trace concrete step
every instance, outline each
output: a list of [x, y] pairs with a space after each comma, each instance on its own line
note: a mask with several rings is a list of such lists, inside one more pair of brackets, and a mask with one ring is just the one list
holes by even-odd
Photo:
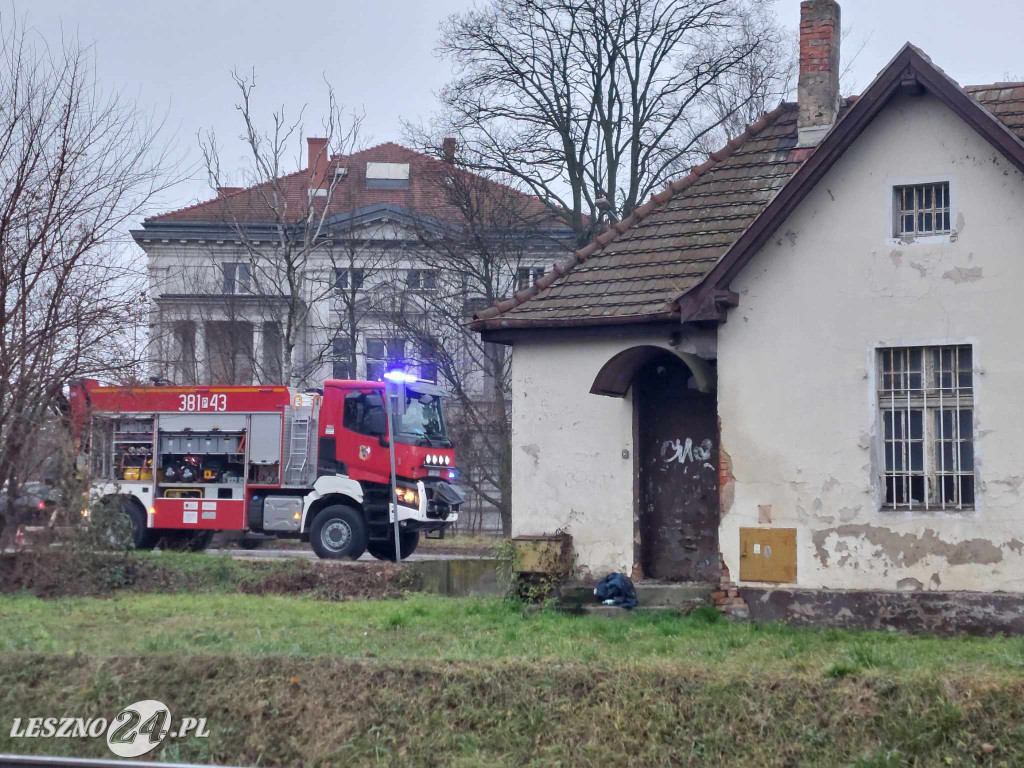
[[[712, 603], [711, 593], [717, 588], [716, 584], [700, 582], [668, 583], [641, 582], [633, 584], [638, 602], [638, 608], [691, 610], [698, 605]], [[560, 586], [558, 606], [564, 610], [579, 612], [590, 612], [589, 608], [604, 608], [623, 613], [627, 613], [616, 606], [603, 606], [597, 603], [594, 595], [593, 586], [578, 584], [568, 584]]]
[[617, 606], [607, 606], [599, 604], [578, 606], [575, 610], [567, 610], [566, 612], [607, 617], [608, 618], [624, 618], [634, 615], [641, 615], [647, 613], [660, 612], [687, 613], [695, 607], [695, 605], [683, 606], [638, 606], [630, 611]]

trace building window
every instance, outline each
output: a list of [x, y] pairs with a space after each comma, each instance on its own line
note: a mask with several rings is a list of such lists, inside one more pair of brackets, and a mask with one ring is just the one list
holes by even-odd
[[205, 323], [206, 357], [208, 361], [209, 383], [220, 385], [249, 385], [253, 381], [255, 370], [253, 324], [245, 321], [214, 321]]
[[882, 432], [881, 476], [885, 508], [911, 510], [949, 510], [972, 509], [975, 502], [975, 485], [973, 443], [973, 413], [974, 407], [972, 347], [953, 346], [889, 348], [878, 350], [879, 386], [879, 404]]
[[913, 237], [937, 234], [946, 234], [950, 232], [950, 182], [937, 182], [933, 183], [901, 186], [894, 187], [894, 209], [896, 216], [894, 231], [896, 237]]
[[397, 368], [403, 368], [405, 364], [404, 356], [405, 340], [398, 338], [391, 338], [387, 339], [368, 339], [366, 343], [366, 379], [372, 381], [381, 380], [385, 371]]
[[262, 374], [259, 378], [261, 383], [272, 384], [283, 383], [283, 341], [280, 324], [273, 322], [264, 322], [262, 328]]
[[337, 379], [355, 379], [354, 348], [351, 340], [346, 338], [335, 338], [332, 342], [332, 378]]
[[436, 270], [417, 269], [410, 269], [407, 275], [407, 285], [410, 290], [435, 290], [437, 286], [437, 274]]
[[517, 270], [516, 290], [519, 291], [527, 288], [536, 283], [545, 273], [544, 267], [522, 267]]
[[420, 343], [419, 379], [436, 383], [438, 370], [437, 357], [437, 343], [433, 340], [425, 340]]
[[365, 269], [357, 269], [335, 268], [335, 291], [340, 293], [348, 290], [350, 286], [357, 290], [362, 289], [365, 275]]
[[227, 262], [222, 265], [223, 269], [223, 294], [237, 294], [248, 293], [250, 289], [251, 275], [251, 264], [247, 262]]
[[187, 321], [176, 324], [173, 331], [174, 335], [174, 343], [178, 351], [175, 362], [175, 376], [177, 383], [188, 384], [199, 384], [196, 336], [196, 326], [194, 322]]
[[371, 189], [409, 189], [410, 167], [409, 163], [367, 162], [365, 170], [366, 188]]

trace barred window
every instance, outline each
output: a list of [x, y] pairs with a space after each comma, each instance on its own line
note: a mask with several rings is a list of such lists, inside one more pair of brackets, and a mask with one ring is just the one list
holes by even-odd
[[950, 233], [950, 205], [949, 196], [950, 186], [948, 182], [942, 182], [894, 187], [894, 207], [896, 218], [894, 230], [897, 237], [910, 237]]
[[973, 437], [974, 392], [971, 345], [889, 348], [878, 350], [882, 467], [881, 477], [885, 508], [913, 510], [957, 510], [974, 508], [975, 496]]

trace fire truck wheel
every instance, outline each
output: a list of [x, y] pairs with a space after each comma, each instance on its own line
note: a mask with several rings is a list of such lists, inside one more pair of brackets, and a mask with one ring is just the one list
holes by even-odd
[[[387, 540], [369, 541], [368, 550], [372, 556], [380, 560], [394, 561], [396, 557], [393, 536]], [[416, 550], [419, 540], [419, 531], [400, 531], [400, 544], [401, 556], [403, 560], [412, 554]]]
[[357, 559], [366, 551], [367, 541], [366, 526], [362, 516], [357, 510], [345, 505], [332, 505], [319, 512], [313, 521], [310, 531], [310, 542], [315, 553], [321, 558], [332, 559], [350, 558]]
[[147, 520], [145, 512], [140, 505], [125, 498], [122, 502], [122, 507], [131, 524], [132, 546], [136, 549], [152, 549], [156, 543], [157, 536], [155, 531], [146, 527]]

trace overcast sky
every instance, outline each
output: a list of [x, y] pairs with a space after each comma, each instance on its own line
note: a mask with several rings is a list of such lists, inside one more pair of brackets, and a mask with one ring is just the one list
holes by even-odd
[[[323, 76], [334, 85], [340, 101], [367, 114], [362, 137], [370, 143], [401, 139], [400, 118], [428, 117], [435, 105], [433, 94], [449, 78], [449, 69], [433, 53], [438, 24], [448, 14], [472, 6], [472, 0], [204, 0], [125, 2], [121, 0], [17, 0], [12, 8], [48, 40], [76, 33], [83, 42], [95, 45], [99, 77], [106, 85], [125, 89], [146, 107], [167, 114], [167, 129], [176, 135], [180, 149], [197, 162], [196, 131], [213, 127], [224, 147], [222, 162], [226, 169], [243, 165], [231, 69], [256, 70], [258, 87], [253, 97], [264, 116], [282, 104], [294, 113], [306, 103], [307, 135], [315, 134], [324, 102]], [[907, 39], [923, 48], [945, 71], [962, 84], [990, 82], [1024, 74], [1024, 56], [1017, 53], [1024, 22], [1024, 4], [1018, 0], [846, 0], [842, 4], [843, 25], [850, 33], [845, 42], [847, 50], [868, 41], [850, 73], [858, 91], [864, 87]], [[165, 200], [167, 207], [179, 207], [209, 196], [204, 179], [180, 185]], [[796, 34], [799, 0], [774, 0], [781, 21]]]

